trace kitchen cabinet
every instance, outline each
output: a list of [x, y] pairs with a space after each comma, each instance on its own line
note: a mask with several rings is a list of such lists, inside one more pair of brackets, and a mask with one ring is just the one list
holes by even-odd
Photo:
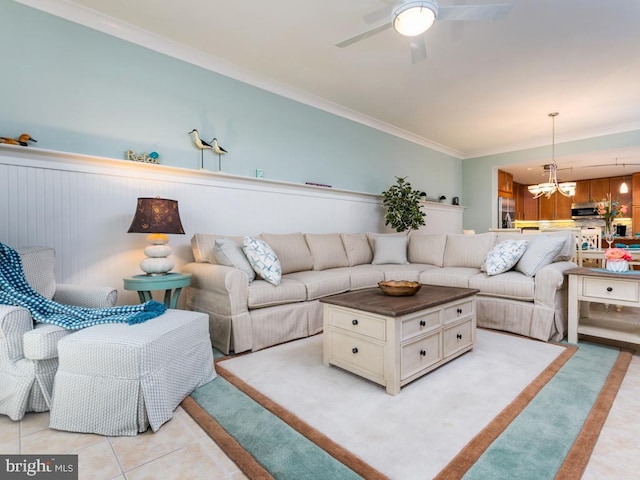
[[549, 198], [542, 196], [538, 198], [539, 204], [539, 220], [555, 220], [555, 197], [560, 194], [555, 193]]
[[601, 178], [599, 179], [594, 179], [590, 180], [590, 193], [591, 201], [598, 202], [606, 199], [607, 196], [610, 192], [610, 178]]
[[539, 220], [539, 199], [534, 198], [532, 194], [528, 190], [525, 186], [523, 189], [523, 220], [530, 221], [535, 221]]
[[[632, 204], [632, 180], [630, 176], [628, 177], [623, 176], [619, 177], [610, 177], [610, 188], [611, 196], [613, 200], [617, 200], [621, 205], [627, 205], [630, 207]], [[622, 183], [626, 183], [628, 188], [628, 193], [620, 193], [620, 187]]]
[[499, 196], [509, 198], [513, 198], [513, 175], [507, 172], [498, 169], [498, 188]]
[[632, 205], [640, 205], [640, 173], [634, 173], [632, 176], [631, 188], [632, 194]]
[[571, 205], [574, 201], [574, 197], [567, 197], [559, 193], [554, 194], [555, 198], [555, 220], [567, 220], [571, 219]]
[[634, 235], [635, 237], [635, 233], [640, 233], [640, 205], [634, 205], [631, 210], [632, 212], [632, 232], [627, 232], [627, 235]]
[[590, 180], [581, 180], [576, 182], [576, 192], [573, 198], [573, 203], [585, 203], [590, 202]]
[[514, 182], [513, 185], [515, 204], [515, 216], [514, 220], [524, 220], [524, 195], [529, 193], [524, 185]]

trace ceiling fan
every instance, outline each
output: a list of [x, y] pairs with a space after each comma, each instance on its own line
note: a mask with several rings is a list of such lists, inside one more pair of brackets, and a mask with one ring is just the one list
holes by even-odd
[[511, 4], [469, 5], [439, 6], [437, 0], [405, 0], [390, 9], [389, 5], [368, 14], [363, 17], [365, 23], [370, 25], [376, 24], [367, 30], [336, 43], [337, 47], [343, 48], [365, 39], [388, 29], [393, 28], [399, 33], [410, 38], [412, 63], [417, 63], [427, 58], [423, 34], [436, 20], [455, 21], [472, 21], [497, 20], [505, 17], [511, 9]]

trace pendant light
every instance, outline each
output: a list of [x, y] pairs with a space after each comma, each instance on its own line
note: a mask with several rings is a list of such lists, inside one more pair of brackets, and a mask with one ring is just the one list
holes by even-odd
[[543, 196], [550, 198], [556, 191], [567, 197], [575, 195], [576, 186], [576, 182], [566, 182], [558, 183], [557, 174], [557, 164], [555, 160], [555, 117], [559, 115], [559, 112], [554, 112], [547, 115], [552, 118], [552, 156], [550, 164], [545, 165], [545, 170], [549, 170], [549, 176], [548, 181], [540, 184], [528, 186], [528, 191], [536, 198]]

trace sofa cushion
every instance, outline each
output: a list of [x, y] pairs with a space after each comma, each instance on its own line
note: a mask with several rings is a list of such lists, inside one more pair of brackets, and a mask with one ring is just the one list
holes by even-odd
[[205, 263], [217, 264], [215, 257], [215, 243], [217, 239], [227, 238], [231, 239], [240, 245], [242, 245], [243, 240], [243, 236], [230, 236], [215, 234], [195, 233], [191, 239], [191, 246], [193, 255], [196, 262]]
[[408, 252], [408, 258], [409, 262], [414, 263], [429, 264], [439, 267], [443, 267], [444, 254], [447, 236], [446, 234], [419, 234], [412, 232], [409, 237]]
[[262, 240], [250, 237], [245, 237], [243, 241], [243, 245], [242, 249], [246, 256], [251, 266], [259, 277], [276, 286], [280, 284], [282, 273], [279, 258], [266, 242]]
[[563, 236], [541, 234], [537, 235], [532, 235], [529, 240], [526, 250], [516, 265], [514, 269], [528, 276], [534, 276], [540, 269], [549, 264], [553, 263], [554, 259], [558, 256], [565, 246], [567, 240]]
[[564, 261], [569, 261], [574, 257], [576, 246], [576, 240], [575, 231], [571, 229], [564, 229], [566, 230], [550, 231], [532, 231], [537, 233], [532, 235], [531, 230], [528, 234], [511, 232], [499, 233], [498, 232], [497, 241], [498, 242], [508, 239], [517, 239], [517, 240], [533, 238], [533, 235], [547, 235], [560, 237], [565, 239], [565, 243], [560, 251], [553, 260], [553, 262]]
[[16, 252], [20, 255], [25, 276], [27, 281], [31, 287], [43, 296], [50, 300], [53, 299], [56, 288], [56, 282], [54, 274], [55, 260], [55, 249], [48, 247], [44, 247], [35, 246], [31, 247], [25, 247], [17, 248]]
[[404, 265], [392, 264], [386, 264], [382, 265], [375, 265], [375, 267], [380, 269], [384, 274], [384, 280], [411, 281], [419, 281], [419, 276], [423, 270], [437, 269], [438, 267], [422, 264], [408, 264]]
[[274, 250], [280, 261], [283, 275], [289, 273], [309, 270], [313, 270], [313, 259], [311, 253], [302, 233], [280, 234], [270, 234], [262, 233], [261, 238]]
[[535, 279], [518, 272], [511, 270], [498, 275], [492, 276], [482, 273], [471, 276], [468, 284], [469, 288], [474, 288], [479, 289], [482, 294], [525, 301], [533, 301], [535, 292]]
[[277, 287], [266, 281], [257, 279], [249, 285], [248, 294], [247, 305], [249, 309], [266, 307], [276, 305], [305, 301], [306, 297], [306, 290], [305, 285], [292, 279], [287, 278], [283, 278]]
[[255, 279], [255, 272], [248, 260], [242, 248], [242, 244], [230, 238], [220, 238], [215, 241], [214, 256], [217, 264], [236, 268], [246, 273], [250, 282]]
[[369, 235], [373, 243], [373, 249], [374, 255], [371, 263], [375, 265], [386, 264], [408, 264], [407, 255], [407, 251], [408, 239], [406, 235], [383, 234], [373, 235]]
[[479, 268], [465, 267], [443, 267], [425, 270], [420, 273], [418, 281], [423, 284], [468, 288], [470, 278], [480, 273]]
[[287, 274], [286, 278], [294, 280], [304, 285], [306, 289], [306, 300], [312, 300], [326, 296], [348, 291], [350, 287], [350, 279], [348, 274], [334, 269], [319, 271], [312, 271], [298, 272]]
[[373, 258], [373, 251], [367, 238], [366, 234], [348, 234], [342, 233], [341, 237], [346, 254], [349, 262], [349, 266], [352, 266], [364, 264], [370, 264]]
[[445, 267], [466, 267], [479, 269], [487, 254], [495, 244], [496, 235], [492, 232], [472, 235], [458, 234], [447, 234], [446, 244], [443, 265]]
[[337, 271], [344, 272], [350, 277], [350, 290], [355, 290], [374, 287], [378, 285], [378, 283], [385, 280], [384, 272], [376, 266], [369, 264], [365, 265], [358, 265], [351, 267], [347, 267], [335, 269]]
[[490, 276], [499, 274], [507, 271], [514, 267], [525, 251], [527, 244], [527, 240], [519, 240], [511, 239], [500, 242], [490, 250], [482, 264], [481, 270], [486, 272]]
[[345, 267], [349, 265], [349, 261], [339, 234], [305, 234], [305, 238], [313, 258], [313, 270], [322, 270], [340, 267]]

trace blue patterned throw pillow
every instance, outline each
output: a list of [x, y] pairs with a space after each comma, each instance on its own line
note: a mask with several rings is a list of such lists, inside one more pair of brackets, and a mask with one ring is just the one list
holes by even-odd
[[481, 270], [485, 271], [489, 276], [496, 275], [510, 270], [518, 261], [524, 253], [527, 247], [527, 241], [510, 239], [502, 241], [492, 248], [492, 249], [487, 255], [482, 265]]
[[242, 249], [246, 256], [251, 266], [259, 277], [274, 285], [279, 285], [281, 281], [282, 273], [280, 262], [276, 254], [267, 243], [262, 240], [250, 237], [244, 237]]

